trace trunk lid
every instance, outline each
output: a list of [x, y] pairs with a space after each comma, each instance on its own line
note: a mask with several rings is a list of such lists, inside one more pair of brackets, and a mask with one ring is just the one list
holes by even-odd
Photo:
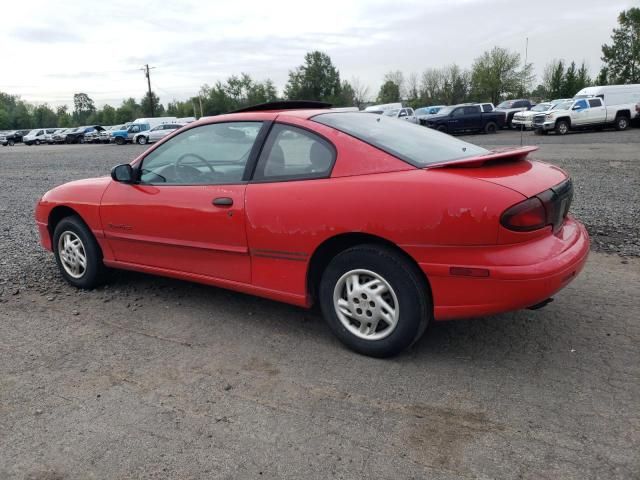
[[487, 154], [439, 164], [431, 164], [425, 169], [443, 169], [448, 172], [496, 184], [511, 189], [527, 197], [532, 197], [561, 183], [569, 177], [561, 168], [542, 162], [530, 160], [526, 158], [529, 153], [536, 151], [538, 147], [527, 146], [494, 150]]

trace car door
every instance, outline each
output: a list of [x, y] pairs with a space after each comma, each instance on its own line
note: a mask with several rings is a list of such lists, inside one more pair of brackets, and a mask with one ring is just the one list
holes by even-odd
[[606, 122], [606, 109], [603, 104], [602, 100], [599, 98], [589, 98], [588, 103], [590, 108], [588, 109], [589, 117], [588, 119], [590, 124], [600, 124]]
[[465, 106], [464, 109], [464, 130], [480, 130], [482, 127], [482, 117], [480, 109], [480, 106]]
[[464, 130], [464, 107], [459, 107], [453, 110], [448, 120], [448, 131], [451, 132], [460, 131]]
[[257, 155], [258, 137], [265, 125], [262, 121], [222, 122], [198, 126], [185, 131], [149, 151], [135, 166], [140, 179], [138, 184], [111, 182], [103, 197], [100, 210], [106, 240], [117, 262], [153, 267], [160, 269], [246, 283], [250, 282], [250, 266], [245, 227], [245, 192], [249, 160]]
[[327, 139], [304, 128], [282, 123], [275, 123], [264, 145], [246, 193], [247, 233], [252, 256], [252, 285], [274, 291], [290, 291], [304, 297], [306, 281], [306, 262], [310, 253], [305, 248], [305, 239], [312, 232], [301, 230], [300, 214], [309, 198], [314, 198], [313, 191], [326, 191], [326, 183], [335, 163], [336, 149]]
[[572, 113], [571, 117], [572, 121], [571, 124], [578, 126], [585, 125], [589, 123], [589, 107], [587, 102], [584, 98], [576, 101], [572, 107]]
[[148, 138], [150, 142], [154, 142], [159, 140], [164, 137], [167, 133], [165, 130], [166, 125], [160, 125], [150, 129], [150, 130], [148, 134]]

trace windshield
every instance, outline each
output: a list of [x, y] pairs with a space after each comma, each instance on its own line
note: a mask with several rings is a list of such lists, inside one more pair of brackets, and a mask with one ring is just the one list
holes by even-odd
[[454, 106], [447, 106], [449, 107], [444, 107], [438, 110], [437, 113], [438, 115], [442, 114], [443, 115], [447, 115], [451, 113], [454, 109]]
[[32, 130], [27, 134], [31, 136], [33, 135], [36, 135], [39, 131], [39, 129], [33, 129], [35, 130]]
[[419, 168], [425, 167], [432, 164], [450, 161], [490, 153], [486, 149], [464, 142], [442, 133], [413, 123], [388, 119], [381, 117], [356, 113], [327, 113], [314, 116], [312, 120], [336, 129], [350, 135], [401, 159]]
[[565, 101], [557, 104], [553, 106], [553, 109], [560, 110], [569, 110], [574, 102], [571, 100], [568, 101]]
[[399, 109], [391, 109], [393, 110], [388, 110], [384, 111], [383, 115], [386, 116], [397, 116], [399, 112]]
[[503, 101], [505, 102], [501, 102], [496, 108], [508, 108], [512, 107], [513, 103], [513, 101]]
[[547, 103], [542, 103], [538, 104], [531, 109], [531, 111], [534, 111], [539, 112], [548, 110], [552, 105], [553, 104]]

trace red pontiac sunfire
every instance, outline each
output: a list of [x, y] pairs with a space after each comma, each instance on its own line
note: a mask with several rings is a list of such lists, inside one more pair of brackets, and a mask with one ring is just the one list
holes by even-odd
[[419, 338], [430, 321], [492, 314], [542, 305], [578, 275], [588, 256], [589, 238], [585, 228], [568, 214], [574, 188], [568, 175], [557, 167], [527, 158], [532, 146], [492, 152], [427, 128], [393, 118], [367, 113], [335, 111], [315, 102], [280, 102], [204, 119], [188, 125], [154, 145], [129, 164], [115, 166], [110, 176], [70, 182], [46, 192], [35, 208], [42, 246], [53, 252], [63, 277], [72, 285], [89, 289], [103, 282], [107, 268], [129, 269], [214, 285], [306, 307], [318, 302], [330, 327], [342, 342], [359, 353], [381, 357], [397, 354]]

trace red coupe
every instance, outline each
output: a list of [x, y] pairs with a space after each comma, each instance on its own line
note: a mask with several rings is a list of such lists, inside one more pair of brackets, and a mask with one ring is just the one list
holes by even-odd
[[37, 204], [36, 218], [43, 247], [53, 251], [63, 277], [75, 287], [92, 288], [104, 280], [107, 268], [129, 269], [204, 283], [307, 307], [317, 302], [334, 333], [349, 347], [364, 354], [383, 357], [397, 354], [419, 338], [430, 321], [488, 315], [524, 308], [539, 308], [578, 275], [590, 250], [587, 230], [568, 213], [573, 193], [572, 182], [565, 172], [555, 166], [525, 158], [535, 147], [490, 151], [418, 125], [370, 113], [340, 112], [312, 102], [283, 102], [252, 107], [235, 113], [206, 118], [181, 128], [130, 162], [114, 167], [110, 176], [71, 182], [48, 191]]

